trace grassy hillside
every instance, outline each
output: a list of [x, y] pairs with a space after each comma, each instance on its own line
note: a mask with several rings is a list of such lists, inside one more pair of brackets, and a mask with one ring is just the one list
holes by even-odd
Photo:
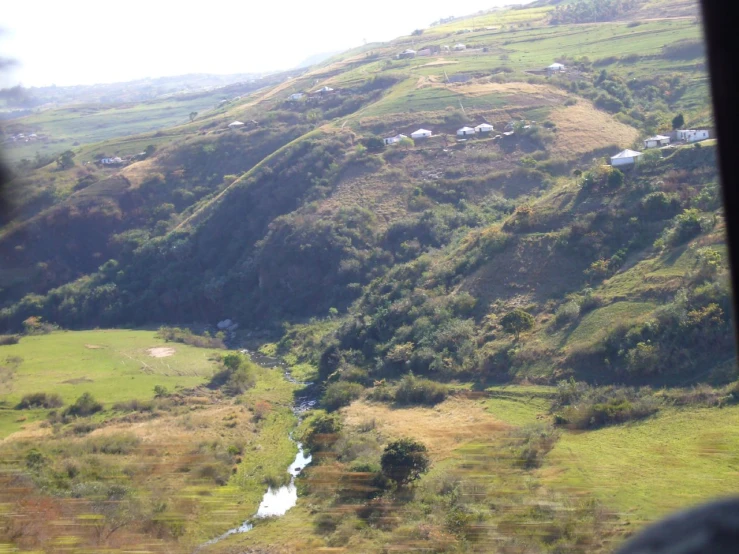
[[[298, 484], [302, 500], [283, 519], [258, 521], [253, 531], [208, 547], [215, 553], [254, 548], [277, 552], [427, 550], [442, 552], [547, 552], [608, 552], [648, 520], [732, 489], [736, 373], [727, 260], [715, 140], [646, 152], [636, 167], [612, 168], [609, 157], [626, 148], [643, 150], [643, 138], [670, 131], [679, 114], [688, 129], [713, 125], [697, 5], [683, 0], [580, 0], [493, 11], [441, 24], [389, 43], [364, 45], [173, 127], [80, 146], [71, 160], [26, 166], [10, 186], [15, 205], [0, 230], [0, 323], [11, 334], [45, 320], [67, 329], [238, 321], [235, 339], [281, 359], [297, 378], [314, 382], [318, 406], [295, 431], [316, 457]], [[146, 349], [159, 345], [149, 332], [68, 331], [0, 346], [8, 381], [0, 428], [25, 460], [28, 437], [41, 436], [57, 473], [69, 451], [53, 442], [74, 434], [75, 422], [58, 422], [42, 408], [16, 413], [24, 395], [48, 386], [67, 407], [81, 390], [67, 381], [80, 379], [105, 405], [88, 440], [112, 427], [146, 438], [173, 428], [170, 445], [193, 430], [220, 466], [164, 476], [166, 488], [185, 480], [175, 511], [187, 520], [182, 538], [163, 530], [156, 548], [187, 548], [252, 514], [260, 493], [295, 451], [285, 432], [296, 422], [286, 406], [294, 386], [255, 367], [256, 385], [229, 398], [226, 383], [214, 389], [195, 388], [225, 363], [177, 343], [174, 357], [151, 360]], [[381, 462], [387, 447], [406, 436], [424, 444], [430, 467], [409, 484]], [[177, 391], [174, 411], [128, 420], [108, 405], [151, 397], [157, 383]], [[137, 153], [150, 146], [147, 157], [113, 170], [87, 163], [109, 153]], [[433, 137], [386, 147], [381, 138], [430, 128]], [[457, 129], [487, 121], [496, 128], [489, 136], [457, 138]], [[179, 396], [201, 397], [206, 424], [193, 406]], [[407, 48], [434, 53], [401, 60], [396, 55]], [[130, 485], [142, 492], [151, 482], [137, 472]], [[565, 73], [548, 75], [545, 68], [555, 60], [566, 65]], [[236, 451], [228, 447], [238, 436], [252, 446]], [[189, 478], [196, 474], [210, 481], [207, 492]], [[440, 48], [465, 43], [463, 52]]]

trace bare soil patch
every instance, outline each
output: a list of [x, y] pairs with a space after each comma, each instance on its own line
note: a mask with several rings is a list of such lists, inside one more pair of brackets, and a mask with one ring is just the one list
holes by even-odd
[[169, 357], [175, 354], [175, 349], [170, 347], [155, 347], [147, 350], [148, 354], [152, 357], [157, 358], [162, 358]]
[[99, 349], [103, 349], [104, 348], [103, 346], [88, 344], [84, 344], [85, 348], [93, 350]]

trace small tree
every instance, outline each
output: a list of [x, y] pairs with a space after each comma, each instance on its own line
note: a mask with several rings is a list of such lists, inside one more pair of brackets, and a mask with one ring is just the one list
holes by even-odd
[[155, 398], [161, 398], [165, 397], [169, 395], [169, 392], [167, 388], [161, 385], [156, 385], [154, 388], [154, 394]]
[[71, 168], [75, 165], [73, 158], [75, 157], [75, 153], [71, 150], [67, 150], [61, 154], [57, 160], [57, 166], [63, 170]]
[[516, 340], [518, 340], [521, 333], [530, 330], [534, 327], [535, 320], [533, 316], [521, 309], [515, 309], [504, 316], [500, 322], [505, 332], [515, 335]]
[[609, 174], [607, 180], [608, 187], [612, 189], [620, 188], [624, 183], [624, 174], [620, 170], [613, 168]]
[[396, 482], [400, 487], [412, 482], [428, 471], [430, 464], [426, 446], [421, 443], [409, 438], [405, 438], [391, 442], [385, 449], [381, 458], [382, 473], [388, 478]]
[[189, 116], [191, 123], [197, 116], [198, 114], [199, 113], [194, 111], [190, 113]]
[[407, 150], [414, 147], [415, 143], [413, 139], [408, 137], [405, 137], [400, 140], [399, 145], [403, 146], [403, 147]]
[[364, 144], [369, 151], [377, 152], [384, 150], [385, 146], [384, 140], [376, 136], [372, 136], [364, 139]]
[[685, 120], [683, 114], [679, 114], [673, 118], [672, 122], [672, 126], [673, 130], [675, 130], [679, 129], [685, 125]]
[[65, 410], [65, 415], [81, 417], [85, 417], [103, 410], [103, 405], [94, 399], [94, 398], [89, 392], [85, 392], [71, 405]]
[[155, 152], [156, 148], [155, 146], [150, 144], [149, 146], [148, 144], [144, 151], [146, 155], [146, 157], [149, 157]]
[[575, 179], [575, 183], [577, 184], [582, 176], [584, 174], [583, 173], [580, 169], [577, 169], [573, 170], [573, 176]]

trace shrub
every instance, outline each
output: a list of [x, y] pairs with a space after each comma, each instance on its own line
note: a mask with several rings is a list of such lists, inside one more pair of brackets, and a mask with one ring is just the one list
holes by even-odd
[[18, 344], [21, 338], [17, 335], [0, 335], [0, 346], [7, 345], [11, 345]]
[[430, 464], [427, 449], [423, 444], [412, 439], [405, 438], [391, 442], [385, 449], [381, 458], [381, 467], [384, 475], [401, 486], [408, 484], [415, 480], [428, 471]]
[[535, 321], [533, 316], [520, 309], [515, 309], [504, 316], [500, 322], [505, 332], [515, 335], [516, 340], [520, 338], [520, 333], [533, 329]]
[[559, 431], [550, 425], [536, 425], [528, 426], [515, 431], [511, 435], [511, 447], [514, 464], [525, 469], [532, 469], [540, 467], [544, 457], [547, 453], [551, 451], [560, 435]]
[[676, 217], [672, 244], [681, 244], [688, 241], [698, 235], [702, 229], [702, 225], [699, 212], [695, 209], [686, 209], [683, 213]]
[[434, 405], [443, 401], [446, 397], [448, 393], [447, 387], [439, 383], [427, 379], [415, 377], [412, 373], [402, 378], [398, 387], [395, 392], [394, 398], [397, 403], [403, 405], [421, 404], [430, 405]]
[[593, 388], [581, 383], [571, 381], [559, 389], [553, 408], [563, 407], [562, 411], [555, 415], [556, 422], [577, 429], [593, 429], [605, 426], [619, 424], [633, 420], [643, 419], [652, 415], [658, 411], [660, 406], [659, 400], [655, 398], [649, 389], [622, 388], [613, 386], [600, 388]]
[[309, 421], [307, 428], [302, 437], [302, 441], [309, 450], [314, 451], [322, 449], [327, 450], [338, 438], [343, 426], [340, 417], [335, 414], [318, 414]]
[[63, 403], [61, 396], [55, 393], [32, 393], [23, 396], [16, 409], [23, 410], [25, 409], [54, 408], [62, 407]]
[[203, 335], [198, 335], [188, 329], [183, 329], [175, 327], [169, 327], [163, 326], [158, 329], [157, 336], [161, 339], [170, 342], [176, 342], [202, 348], [226, 349], [226, 347], [221, 337], [219, 336], [214, 337], [206, 333]]
[[580, 316], [581, 307], [576, 301], [571, 301], [564, 304], [557, 309], [554, 320], [555, 326], [560, 327], [577, 320]]
[[647, 216], [658, 219], [663, 219], [672, 217], [680, 210], [680, 203], [679, 198], [675, 195], [669, 195], [661, 191], [649, 194], [642, 200], [641, 205], [642, 210]]
[[223, 368], [212, 377], [208, 387], [213, 388], [221, 388], [227, 394], [231, 396], [236, 396], [255, 386], [256, 382], [256, 365], [242, 355], [237, 353], [231, 353], [224, 356], [222, 360]]
[[82, 420], [72, 425], [72, 432], [76, 435], [83, 435], [88, 434], [98, 428], [98, 425], [87, 420]]
[[329, 411], [334, 411], [350, 404], [355, 400], [359, 398], [363, 390], [362, 384], [344, 381], [340, 381], [329, 385], [325, 390], [321, 400], [322, 406]]
[[64, 411], [63, 415], [75, 417], [86, 417], [103, 410], [103, 405], [95, 400], [91, 393], [85, 392], [71, 405]]
[[262, 400], [255, 403], [254, 409], [254, 413], [253, 418], [255, 422], [258, 422], [265, 419], [269, 414], [272, 410], [272, 406], [269, 402]]
[[126, 455], [132, 452], [140, 443], [140, 439], [135, 435], [128, 433], [117, 433], [119, 434], [105, 435], [92, 438], [88, 438], [85, 444], [85, 450], [93, 454], [98, 453], [113, 455]]
[[123, 401], [113, 404], [113, 410], [124, 412], [152, 412], [157, 406], [154, 401], [133, 399], [131, 400]]

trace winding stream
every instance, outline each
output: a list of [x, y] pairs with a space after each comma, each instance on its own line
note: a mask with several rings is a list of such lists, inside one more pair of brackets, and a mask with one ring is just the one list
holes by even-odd
[[[312, 460], [312, 456], [304, 450], [302, 443], [296, 442], [298, 449], [297, 455], [287, 471], [291, 476], [289, 484], [275, 489], [269, 487], [263, 497], [256, 514], [251, 518], [245, 521], [239, 526], [231, 529], [219, 536], [204, 543], [201, 548], [218, 542], [234, 534], [246, 533], [253, 529], [253, 521], [257, 519], [282, 516], [290, 509], [296, 505], [298, 497], [295, 479]], [[312, 383], [303, 383], [295, 380], [279, 361], [247, 350], [241, 350], [241, 353], [248, 355], [252, 361], [264, 367], [272, 368], [277, 367], [282, 367], [285, 379], [295, 384], [308, 386]], [[308, 396], [297, 398], [292, 410], [298, 418], [315, 405], [316, 401]], [[291, 434], [290, 439], [294, 440]]]

